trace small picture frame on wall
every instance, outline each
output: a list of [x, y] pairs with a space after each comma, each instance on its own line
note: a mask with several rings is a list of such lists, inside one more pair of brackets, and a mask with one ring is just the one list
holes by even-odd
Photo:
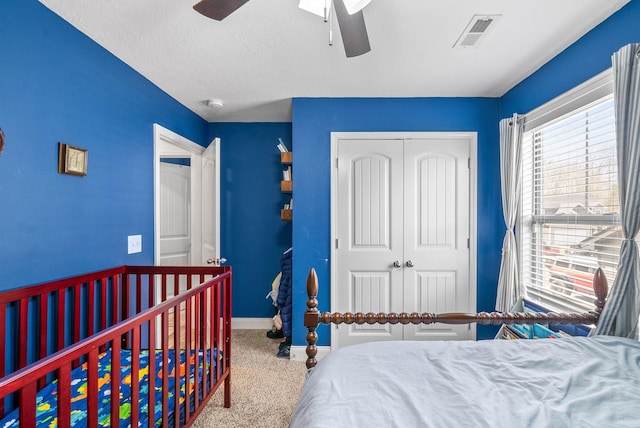
[[62, 143], [59, 143], [58, 158], [58, 172], [62, 174], [66, 174], [80, 176], [87, 176], [88, 154], [88, 150]]

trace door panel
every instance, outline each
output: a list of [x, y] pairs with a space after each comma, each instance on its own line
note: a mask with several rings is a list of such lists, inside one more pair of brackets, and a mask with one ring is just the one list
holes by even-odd
[[[338, 306], [335, 310], [343, 312], [373, 312], [388, 311], [402, 304], [402, 279], [401, 270], [393, 266], [394, 261], [400, 261], [402, 256], [402, 233], [397, 224], [402, 222], [402, 143], [397, 140], [350, 140], [345, 144], [339, 144], [338, 189], [339, 210], [338, 219], [338, 244], [337, 253], [340, 261], [337, 272], [339, 287], [337, 299]], [[339, 341], [343, 343], [359, 343], [374, 340], [398, 340], [402, 338], [402, 326], [371, 327], [341, 325], [338, 329]]]
[[[353, 308], [353, 312], [372, 312], [374, 313], [391, 311], [389, 306], [391, 290], [390, 285], [390, 276], [388, 272], [351, 272], [350, 280], [349, 284], [351, 301], [349, 307]], [[390, 325], [375, 325], [363, 324], [361, 325], [353, 324], [348, 327], [350, 336], [392, 336]]]
[[[404, 267], [404, 283], [405, 291], [404, 310], [408, 312], [467, 312], [471, 310], [469, 306], [469, 250], [467, 243], [469, 236], [469, 139], [439, 139], [406, 139], [404, 145], [405, 155], [404, 170], [405, 200], [404, 258], [413, 265]], [[470, 337], [471, 332], [468, 325], [441, 325], [421, 326], [407, 325], [405, 329], [404, 338], [425, 340], [456, 339], [465, 339]]]

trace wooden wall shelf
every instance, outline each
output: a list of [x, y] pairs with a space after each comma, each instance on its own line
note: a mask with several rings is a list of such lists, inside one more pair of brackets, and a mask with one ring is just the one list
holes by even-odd
[[[283, 175], [286, 180], [281, 180], [281, 192], [291, 194], [293, 187], [293, 183], [291, 179], [292, 157], [292, 152], [281, 152], [281, 164], [285, 167], [285, 171], [283, 171]], [[289, 204], [285, 204], [284, 209], [281, 209], [281, 221], [292, 221], [292, 205]], [[290, 203], [292, 204], [292, 198]]]
[[281, 220], [284, 221], [292, 221], [292, 210], [288, 209], [282, 209], [281, 212]]
[[292, 164], [292, 152], [282, 152], [281, 155], [281, 163], [284, 164]]

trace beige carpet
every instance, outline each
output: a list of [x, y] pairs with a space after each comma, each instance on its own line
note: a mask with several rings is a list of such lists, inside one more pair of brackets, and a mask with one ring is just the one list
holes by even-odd
[[279, 341], [267, 338], [265, 330], [232, 330], [232, 355], [231, 378], [232, 387], [231, 408], [223, 408], [223, 388], [219, 389], [192, 426], [198, 428], [213, 427], [230, 428], [257, 427], [272, 428], [287, 427], [303, 384], [306, 372], [305, 363], [276, 357]]

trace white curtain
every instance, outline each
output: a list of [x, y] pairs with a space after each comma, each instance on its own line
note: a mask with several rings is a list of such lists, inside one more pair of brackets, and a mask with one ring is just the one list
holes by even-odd
[[501, 264], [499, 277], [496, 304], [496, 311], [509, 311], [523, 294], [519, 279], [517, 249], [514, 230], [520, 197], [521, 177], [521, 149], [523, 128], [517, 113], [511, 118], [500, 120], [500, 167], [503, 215], [505, 220], [506, 230], [503, 242]]
[[640, 228], [640, 44], [631, 44], [622, 48], [613, 55], [614, 96], [616, 127], [620, 213], [624, 240], [621, 246], [618, 272], [604, 309], [594, 333], [633, 338], [637, 337], [640, 308], [640, 288], [638, 247], [635, 238]]

